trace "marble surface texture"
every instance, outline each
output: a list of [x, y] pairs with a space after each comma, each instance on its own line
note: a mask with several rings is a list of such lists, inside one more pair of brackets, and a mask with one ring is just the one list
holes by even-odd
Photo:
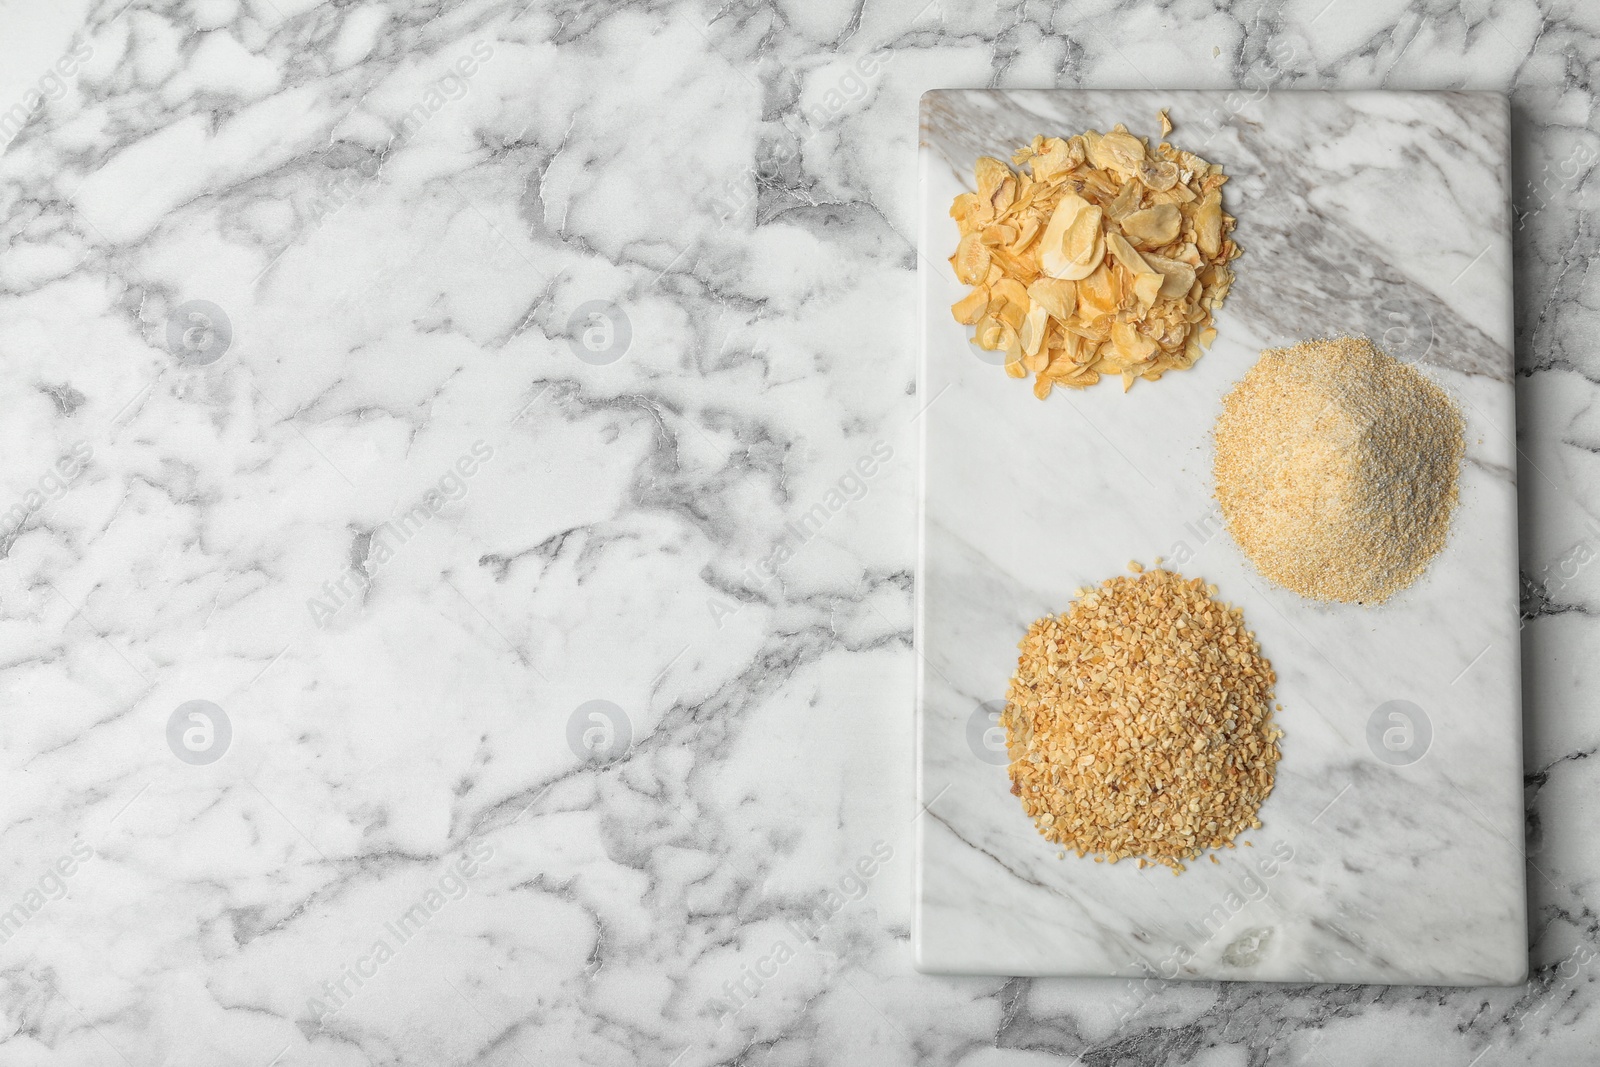
[[[4, 0], [0, 9], [0, 660], [7, 704], [0, 735], [0, 1063], [55, 1065], [536, 1064], [1586, 1064], [1600, 1040], [1593, 891], [1600, 869], [1595, 646], [1600, 608], [1600, 292], [1594, 212], [1600, 15], [1590, 3], [1321, 0], [1275, 5], [848, 3], [323, 2], [319, 0]], [[1504, 989], [935, 976], [911, 965], [914, 475], [917, 119], [921, 93], [948, 86], [1236, 89], [1240, 106], [1289, 88], [1468, 88], [1511, 94], [1529, 979]]]
[[[922, 98], [920, 234], [923, 353], [919, 370], [922, 502], [918, 566], [918, 807], [913, 954], [931, 972], [1490, 985], [1521, 983], [1527, 971], [1522, 812], [1508, 101], [1497, 93], [1275, 92], [1232, 112], [1225, 92], [934, 90]], [[1066, 609], [1079, 589], [1124, 572], [1130, 557], [1203, 578], [1242, 610], [1276, 671], [1283, 757], [1258, 830], [1176, 878], [1167, 870], [1057, 856], [1012, 797], [995, 716], [1029, 622]], [[982, 154], [1004, 158], [1035, 134], [1109, 129], [1120, 120], [1158, 141], [1155, 113], [1170, 107], [1173, 143], [1227, 167], [1226, 205], [1240, 217], [1234, 292], [1217, 318], [1218, 339], [1194, 368], [1123, 392], [1120, 381], [1039, 401], [951, 318], [950, 305], [967, 293], [945, 261], [959, 236], [948, 209]], [[1225, 394], [1267, 347], [1343, 332], [1367, 334], [1444, 386], [1464, 413], [1468, 446], [1449, 543], [1415, 584], [1379, 606], [1317, 604], [1262, 579], [1222, 527], [1212, 494], [1210, 434]]]

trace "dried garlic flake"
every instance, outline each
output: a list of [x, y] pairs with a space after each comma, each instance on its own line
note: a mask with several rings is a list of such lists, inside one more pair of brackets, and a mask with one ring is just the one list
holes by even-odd
[[[1241, 253], [1229, 236], [1236, 220], [1222, 211], [1223, 168], [1162, 142], [1154, 149], [1120, 124], [1106, 135], [1093, 130], [1064, 139], [1037, 136], [1013, 155], [1013, 167], [989, 156], [977, 160], [975, 190], [958, 196], [950, 209], [962, 236], [950, 261], [959, 280], [974, 288], [951, 309], [957, 321], [974, 329], [973, 341], [986, 350], [1007, 352], [1006, 373], [1016, 378], [1034, 377], [1034, 395], [1045, 398], [1052, 387], [1085, 388], [1107, 374], [1121, 377], [1126, 390], [1135, 378], [1157, 381], [1167, 370], [1190, 368], [1214, 338], [1213, 313], [1223, 302], [1235, 276], [1226, 264]], [[1171, 129], [1162, 111], [1163, 133]]]

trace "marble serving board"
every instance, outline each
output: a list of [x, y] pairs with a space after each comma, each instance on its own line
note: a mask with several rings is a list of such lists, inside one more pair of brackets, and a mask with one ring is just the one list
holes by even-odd
[[[921, 478], [918, 570], [917, 847], [913, 934], [917, 967], [930, 972], [1385, 983], [1512, 984], [1527, 974], [1521, 763], [1508, 106], [1503, 95], [1474, 92], [1155, 92], [939, 90], [922, 97], [920, 153]], [[1278, 674], [1283, 757], [1258, 832], [1183, 873], [1056, 855], [1011, 797], [997, 715], [1026, 625], [1069, 604], [1076, 590], [1158, 556], [1241, 606]], [[1159, 140], [1156, 112], [1170, 107], [1173, 143], [1226, 166], [1226, 200], [1244, 253], [1211, 350], [1193, 369], [1122, 392], [1119, 381], [1038, 401], [953, 321], [948, 307], [965, 293], [946, 263], [958, 237], [947, 207], [971, 182], [977, 156], [1008, 154], [1038, 133], [1061, 135], [1119, 123]], [[1458, 399], [1468, 422], [1468, 448], [1450, 542], [1418, 583], [1378, 608], [1314, 603], [1264, 581], [1225, 531], [1211, 495], [1209, 433], [1226, 392], [1266, 347], [1332, 334], [1365, 334], [1422, 369]]]

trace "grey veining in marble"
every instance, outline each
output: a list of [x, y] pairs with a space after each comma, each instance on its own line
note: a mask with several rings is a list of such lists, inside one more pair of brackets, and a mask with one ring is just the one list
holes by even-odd
[[[49, 1065], [934, 1063], [1584, 1064], [1596, 1043], [1596, 672], [1600, 515], [1595, 197], [1597, 30], [1593, 4], [1314, 1], [1286, 5], [819, 3], [233, 0], [8, 0], [0, 9], [0, 659], [6, 702], [0, 817], [0, 1062]], [[1245, 102], [1284, 88], [1461, 88], [1511, 93], [1530, 978], [1504, 989], [927, 976], [911, 966], [914, 477], [916, 450], [916, 129], [920, 94], [947, 86], [1231, 89]]]

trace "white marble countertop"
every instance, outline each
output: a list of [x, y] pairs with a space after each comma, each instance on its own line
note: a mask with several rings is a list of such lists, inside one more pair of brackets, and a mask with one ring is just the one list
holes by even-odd
[[[1308, 1], [1281, 12], [1112, 4], [1091, 11], [933, 2], [634, 6], [508, 2], [340, 4], [298, 0], [0, 2], [0, 660], [8, 706], [0, 747], [8, 787], [0, 811], [0, 1062], [83, 1065], [921, 1063], [1582, 1063], [1600, 1040], [1596, 974], [1600, 719], [1592, 711], [1600, 566], [1600, 450], [1594, 212], [1600, 24], [1590, 8]], [[1150, 88], [1460, 87], [1512, 92], [1515, 188], [1530, 981], [1514, 989], [1454, 989], [934, 977], [910, 967], [913, 418], [917, 98], [926, 88], [967, 85]]]

